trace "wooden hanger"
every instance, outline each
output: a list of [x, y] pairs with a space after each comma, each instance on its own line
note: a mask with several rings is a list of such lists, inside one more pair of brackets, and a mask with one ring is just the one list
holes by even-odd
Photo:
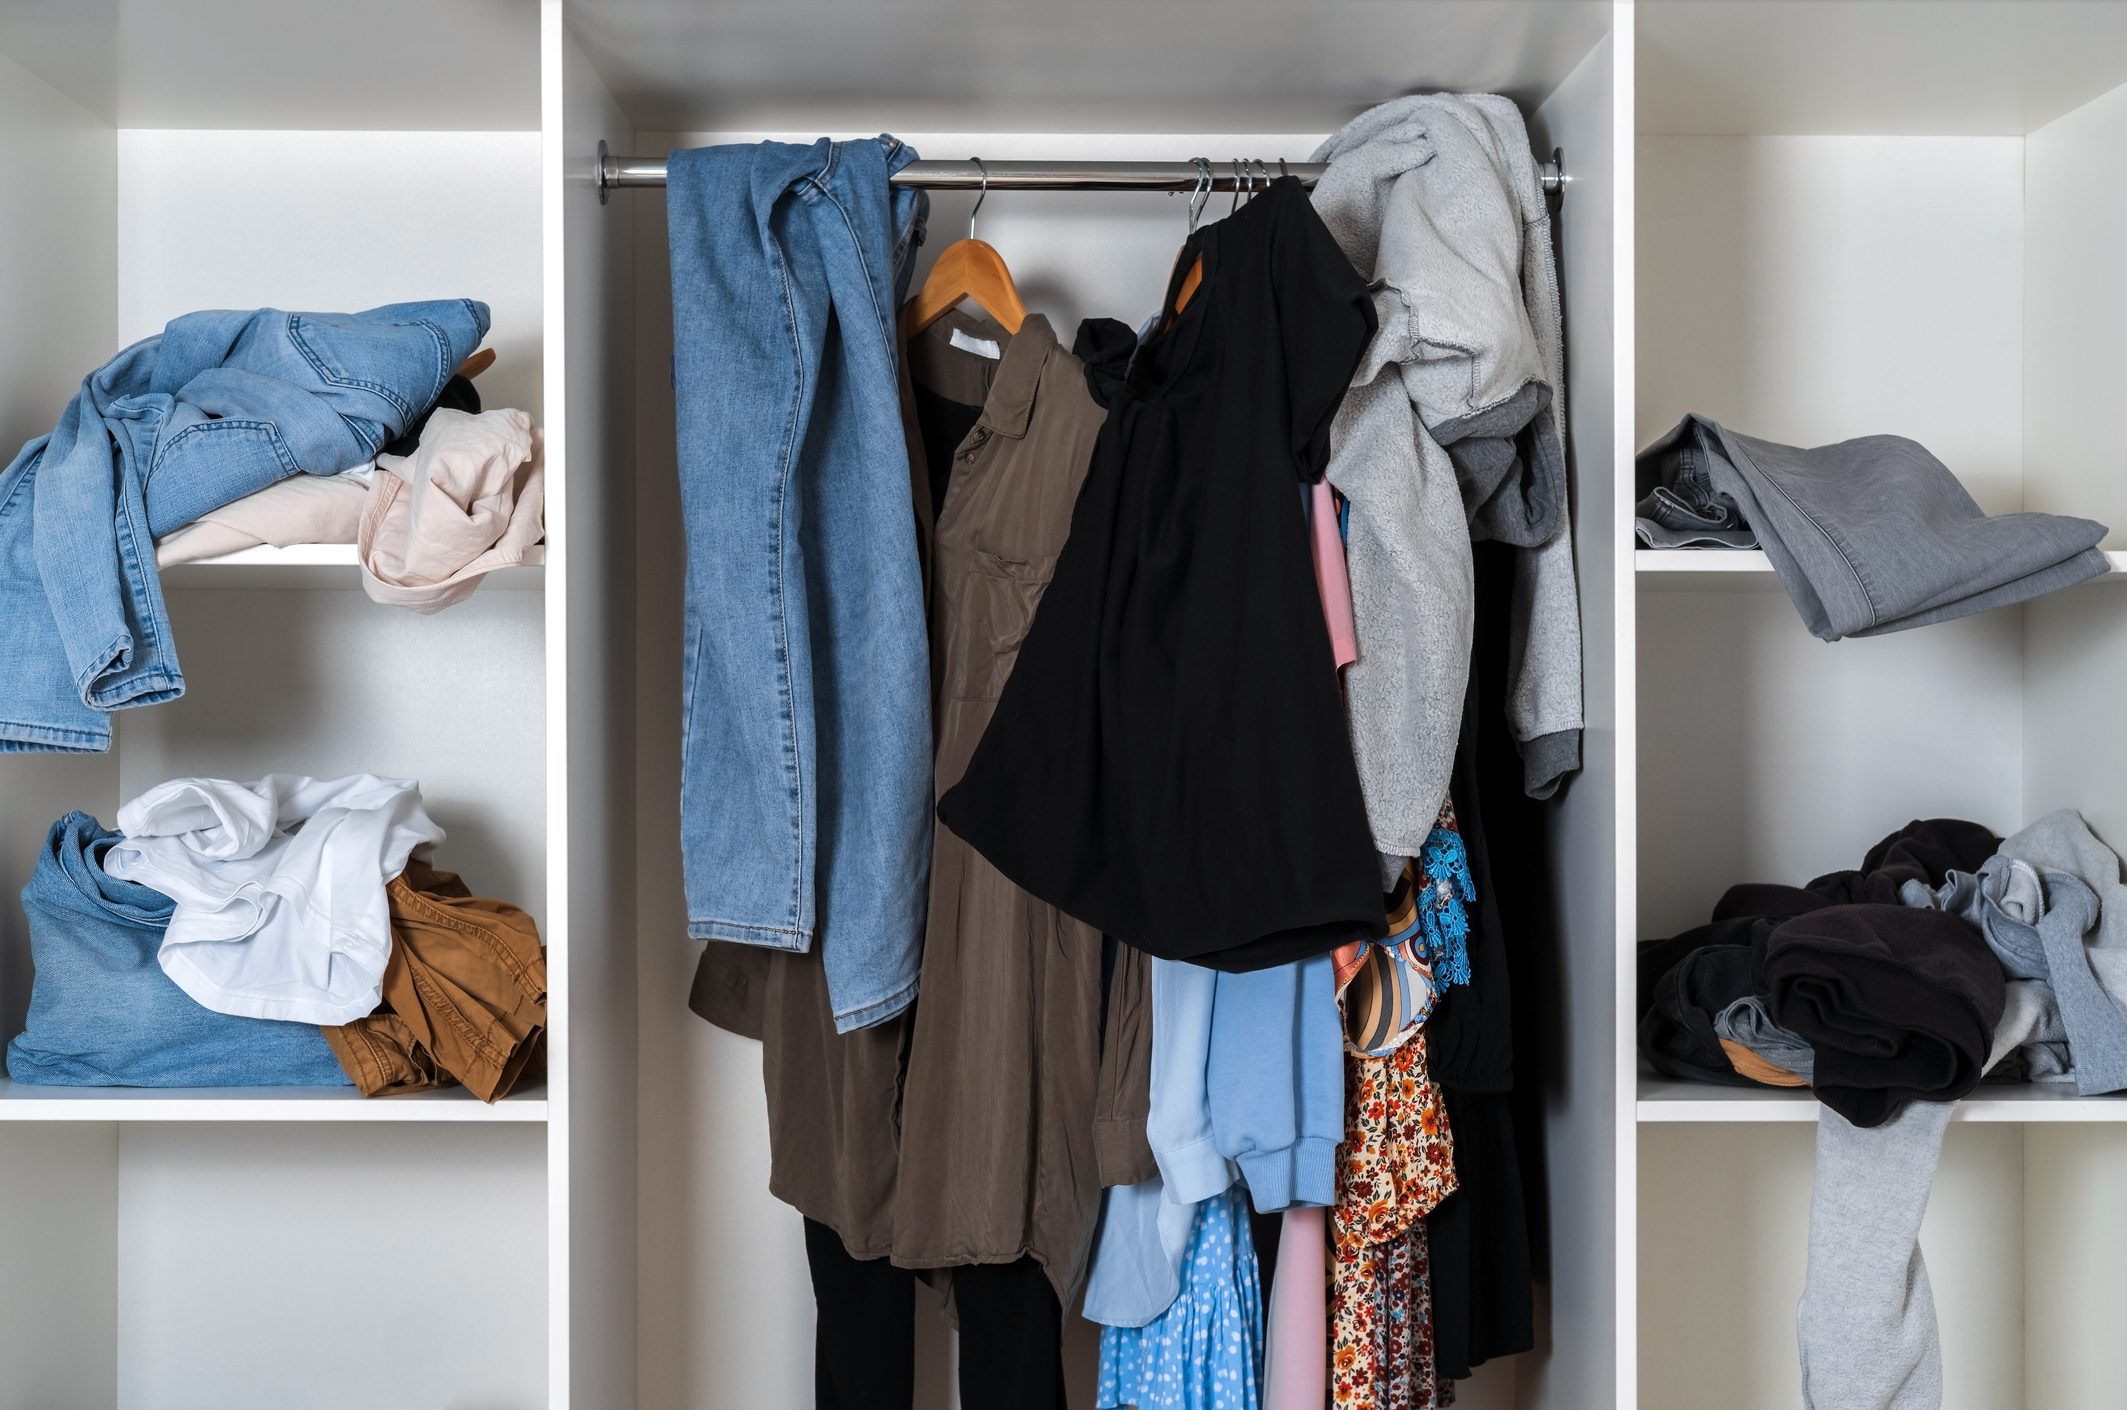
[[471, 379], [475, 379], [496, 362], [497, 354], [493, 348], [480, 348], [473, 353], [456, 369], [456, 375]]
[[987, 191], [987, 174], [984, 168], [982, 190], [970, 217], [969, 236], [942, 250], [918, 294], [904, 307], [902, 337], [912, 337], [966, 300], [972, 300], [1008, 332], [1016, 335], [1028, 314], [1004, 259], [994, 247], [974, 237], [975, 219]]
[[1179, 314], [1186, 306], [1201, 284], [1203, 275], [1203, 259], [1200, 253], [1184, 275], [1177, 292], [1173, 305], [1172, 314]]

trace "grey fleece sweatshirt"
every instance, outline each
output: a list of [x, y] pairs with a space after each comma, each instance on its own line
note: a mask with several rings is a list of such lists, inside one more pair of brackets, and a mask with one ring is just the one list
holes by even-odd
[[1356, 118], [1314, 154], [1329, 165], [1313, 201], [1346, 254], [1373, 284], [1377, 331], [1333, 426], [1328, 478], [1351, 502], [1349, 560], [1360, 656], [1345, 678], [1354, 747], [1377, 848], [1406, 856], [1420, 851], [1446, 790], [1460, 719], [1473, 621], [1470, 540], [1496, 539], [1519, 547], [1507, 713], [1532, 796], [1546, 797], [1578, 763], [1582, 717], [1580, 635], [1563, 443], [1563, 358], [1559, 300], [1549, 220], [1522, 118], [1511, 102], [1494, 94], [1393, 99]]

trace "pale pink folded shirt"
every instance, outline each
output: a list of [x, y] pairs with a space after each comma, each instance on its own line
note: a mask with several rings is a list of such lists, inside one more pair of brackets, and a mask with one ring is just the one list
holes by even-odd
[[352, 470], [328, 476], [299, 473], [214, 511], [160, 538], [156, 546], [157, 566], [162, 569], [266, 545], [284, 547], [302, 544], [353, 543], [375, 469], [372, 461]]
[[440, 408], [431, 415], [414, 456], [380, 456], [374, 466], [333, 476], [299, 474], [211, 513], [157, 542], [158, 566], [164, 568], [268, 544], [355, 543], [366, 591], [373, 600], [429, 614], [464, 599], [487, 572], [521, 563], [543, 536], [543, 458], [540, 434], [525, 411], [506, 409], [473, 414]]
[[1310, 486], [1309, 517], [1311, 547], [1317, 584], [1337, 666], [1340, 670], [1358, 660], [1353, 602], [1334, 494], [1326, 479]]
[[528, 414], [515, 409], [469, 414], [442, 408], [432, 414], [413, 457], [382, 456], [356, 535], [365, 589], [373, 600], [428, 614], [468, 597], [485, 573], [521, 562], [543, 535], [543, 460], [539, 435]]

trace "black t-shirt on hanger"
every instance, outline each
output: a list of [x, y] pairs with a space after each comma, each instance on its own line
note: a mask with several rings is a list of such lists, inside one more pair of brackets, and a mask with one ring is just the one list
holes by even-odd
[[1294, 179], [1283, 178], [1228, 219], [1195, 232], [1178, 260], [1164, 307], [1171, 309], [1184, 272], [1201, 255], [1204, 275], [1195, 297], [1125, 362], [1132, 338], [1112, 320], [1088, 323], [1079, 340], [1095, 392], [1109, 408], [1052, 581], [965, 777], [939, 801], [939, 817], [1024, 890], [1150, 954], [1237, 970], [1265, 967], [1385, 933], [1379, 878], [1300, 509], [1299, 486], [1321, 476], [1333, 417], [1375, 327], [1370, 295]]

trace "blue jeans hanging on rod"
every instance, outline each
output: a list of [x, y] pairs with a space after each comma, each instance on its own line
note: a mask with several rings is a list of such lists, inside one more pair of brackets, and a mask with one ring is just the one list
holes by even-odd
[[896, 317], [928, 205], [921, 192], [892, 188], [889, 176], [917, 155], [890, 136], [872, 140], [718, 147], [672, 153], [668, 168], [678, 466], [687, 553], [680, 839], [691, 936], [805, 952], [818, 943], [838, 1032], [879, 1023], [906, 1009], [915, 994], [931, 841], [932, 743], [923, 584], [896, 374]]

